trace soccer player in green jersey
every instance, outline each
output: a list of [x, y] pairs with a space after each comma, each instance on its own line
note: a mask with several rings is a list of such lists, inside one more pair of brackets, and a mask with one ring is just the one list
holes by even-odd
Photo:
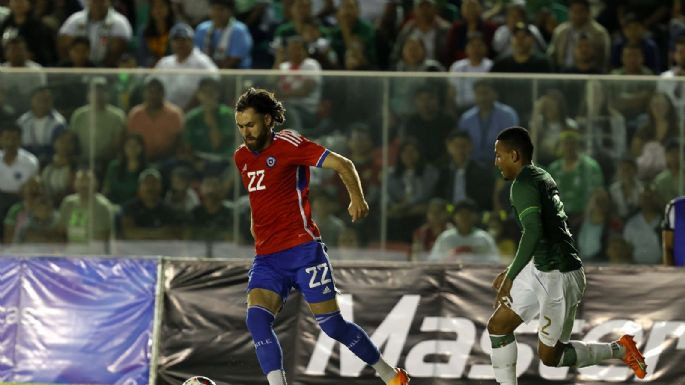
[[512, 181], [510, 199], [516, 219], [523, 233], [514, 259], [507, 269], [496, 277], [492, 286], [497, 291], [495, 310], [488, 323], [488, 329], [492, 345], [491, 359], [497, 382], [501, 384], [517, 385], [516, 367], [517, 349], [514, 332], [521, 323], [531, 321], [539, 315], [538, 351], [541, 360], [546, 366], [561, 367], [567, 366], [580, 367], [590, 366], [611, 358], [620, 358], [631, 368], [637, 377], [644, 378], [647, 369], [644, 360], [631, 335], [625, 335], [612, 343], [591, 343], [579, 341], [569, 341], [577, 307], [582, 297], [586, 283], [583, 267], [566, 222], [567, 218], [556, 183], [546, 171], [532, 164], [534, 146], [527, 130], [521, 127], [510, 127], [500, 132], [495, 143], [495, 164], [505, 179]]

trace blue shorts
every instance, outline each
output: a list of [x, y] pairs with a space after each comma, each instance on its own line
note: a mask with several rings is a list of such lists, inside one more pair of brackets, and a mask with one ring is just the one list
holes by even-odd
[[266, 289], [278, 293], [285, 302], [292, 288], [299, 290], [304, 296], [305, 300], [309, 303], [315, 303], [327, 301], [335, 298], [337, 291], [332, 273], [332, 269], [326, 253], [326, 248], [324, 244], [318, 241], [311, 241], [289, 249], [269, 254], [256, 256], [249, 272], [248, 291], [255, 288]]

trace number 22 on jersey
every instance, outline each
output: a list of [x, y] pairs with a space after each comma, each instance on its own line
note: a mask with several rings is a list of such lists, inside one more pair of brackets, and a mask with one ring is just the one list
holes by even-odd
[[246, 174], [249, 178], [248, 189], [249, 192], [264, 190], [267, 188], [262, 184], [263, 182], [265, 170], [259, 170], [255, 171], [251, 171]]

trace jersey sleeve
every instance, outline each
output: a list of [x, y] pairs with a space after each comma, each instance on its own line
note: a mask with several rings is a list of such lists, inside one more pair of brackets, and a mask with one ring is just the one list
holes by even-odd
[[522, 228], [522, 235], [514, 259], [510, 265], [507, 272], [507, 277], [513, 280], [528, 263], [531, 259], [542, 233], [541, 204], [541, 198], [538, 190], [533, 184], [524, 182], [516, 182], [512, 185], [511, 196], [512, 204]]
[[[290, 157], [293, 164], [311, 166], [320, 168], [326, 158], [331, 153], [328, 149], [300, 135], [300, 141], [299, 143], [292, 153]], [[293, 132], [283, 133], [282, 135], [299, 135]]]

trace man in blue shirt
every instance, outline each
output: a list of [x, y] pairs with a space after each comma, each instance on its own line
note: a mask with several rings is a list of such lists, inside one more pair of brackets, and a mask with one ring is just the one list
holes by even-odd
[[474, 83], [474, 92], [475, 106], [464, 112], [460, 118], [458, 124], [458, 129], [467, 132], [471, 139], [473, 151], [471, 159], [489, 167], [494, 162], [494, 156], [492, 150], [498, 134], [504, 129], [511, 126], [517, 126], [519, 123], [519, 118], [517, 114], [510, 106], [497, 102], [497, 94], [493, 86], [489, 81], [484, 80], [480, 80]]
[[252, 64], [251, 52], [253, 45], [253, 41], [247, 26], [243, 23], [234, 18], [235, 7], [234, 0], [211, 0], [209, 12], [210, 19], [198, 25], [195, 33], [194, 44], [203, 52], [212, 58], [219, 68], [250, 68]]
[[664, 264], [674, 266], [685, 266], [685, 195], [672, 200], [667, 204], [664, 217], [664, 221], [662, 229], [663, 255]]

